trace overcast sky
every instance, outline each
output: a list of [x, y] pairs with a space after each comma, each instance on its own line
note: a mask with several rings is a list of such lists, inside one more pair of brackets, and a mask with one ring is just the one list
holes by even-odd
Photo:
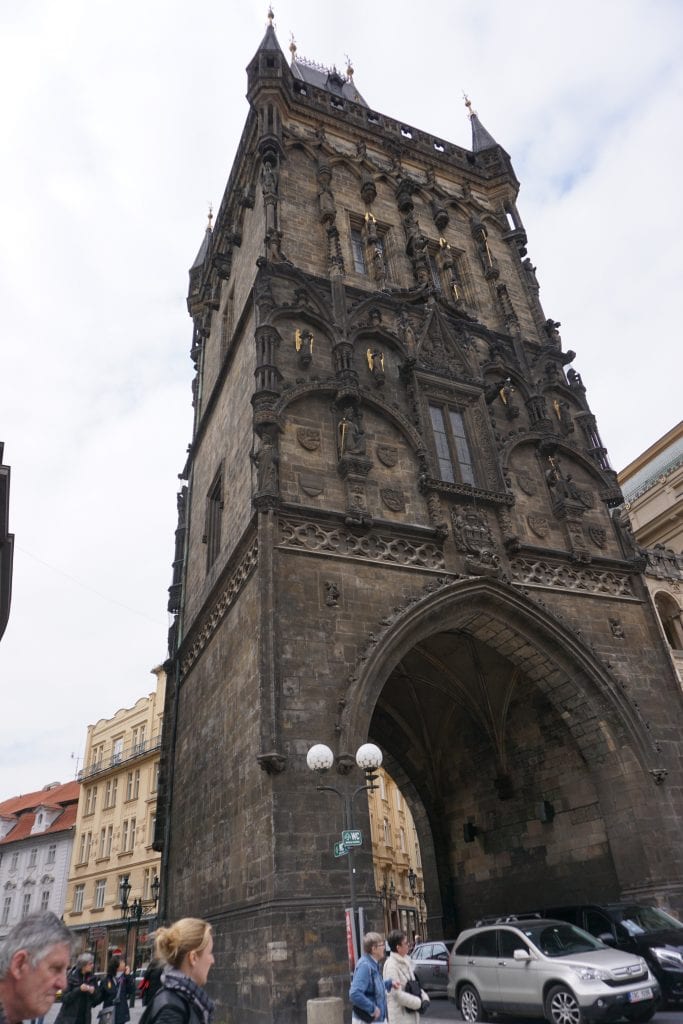
[[[72, 777], [85, 744], [86, 726], [152, 691], [151, 669], [166, 656], [167, 602], [176, 515], [175, 496], [191, 430], [191, 324], [185, 308], [188, 269], [202, 240], [209, 201], [218, 208], [247, 112], [245, 68], [265, 32], [267, 4], [250, 0], [4, 0], [0, 7], [0, 436], [12, 471], [10, 525], [17, 538], [10, 622], [0, 648], [0, 799]], [[357, 86], [372, 108], [465, 147], [471, 143], [462, 91], [467, 90], [484, 126], [510, 154], [521, 185], [519, 204], [546, 314], [560, 321], [564, 347], [573, 349], [614, 468], [621, 468], [681, 419], [681, 356], [683, 4], [678, 0], [535, 0], [445, 0], [331, 3], [284, 0], [274, 4], [278, 38], [285, 53], [293, 31], [300, 55], [342, 68], [349, 53]]]

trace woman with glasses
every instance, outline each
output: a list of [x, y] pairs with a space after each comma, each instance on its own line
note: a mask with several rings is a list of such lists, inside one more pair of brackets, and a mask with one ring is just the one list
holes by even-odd
[[363, 937], [363, 955], [357, 963], [349, 992], [349, 997], [352, 1004], [352, 1024], [367, 1024], [372, 1021], [382, 1022], [386, 1020], [387, 1008], [387, 992], [399, 983], [383, 979], [378, 965], [384, 955], [384, 941], [380, 933], [370, 932]]
[[[418, 1024], [423, 1001], [429, 1001], [427, 994], [421, 989], [415, 979], [415, 975], [408, 952], [410, 944], [405, 932], [395, 930], [389, 933], [388, 942], [390, 953], [384, 965], [383, 977], [385, 981], [395, 982], [394, 988], [388, 994], [388, 1024]], [[421, 992], [421, 996], [405, 990], [407, 982], [414, 982], [413, 987]]]

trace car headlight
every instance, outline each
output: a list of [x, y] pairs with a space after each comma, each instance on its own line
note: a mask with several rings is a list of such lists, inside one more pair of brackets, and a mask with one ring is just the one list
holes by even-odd
[[654, 947], [650, 950], [661, 966], [671, 970], [683, 971], [683, 954], [674, 950], [662, 947]]
[[604, 981], [610, 978], [609, 972], [603, 971], [595, 968], [585, 967], [574, 968], [574, 972], [582, 981]]

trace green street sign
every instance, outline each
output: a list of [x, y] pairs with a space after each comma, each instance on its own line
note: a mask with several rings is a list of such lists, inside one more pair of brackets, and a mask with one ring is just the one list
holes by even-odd
[[347, 854], [349, 851], [345, 844], [342, 842], [336, 842], [334, 845], [334, 853], [335, 857], [340, 857]]
[[361, 846], [363, 841], [362, 831], [357, 829], [352, 829], [348, 830], [343, 830], [341, 834], [342, 842], [346, 847], [353, 846]]

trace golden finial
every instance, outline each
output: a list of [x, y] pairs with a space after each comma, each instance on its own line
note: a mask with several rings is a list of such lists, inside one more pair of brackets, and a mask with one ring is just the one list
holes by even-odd
[[465, 102], [465, 104], [468, 109], [468, 117], [476, 116], [476, 112], [477, 111], [473, 110], [471, 101], [467, 94], [463, 90], [463, 95]]
[[354, 72], [354, 68], [353, 68], [350, 57], [347, 55], [345, 55], [346, 63], [347, 61], [346, 74], [348, 79], [352, 81]]
[[269, 5], [267, 17], [269, 23], [269, 27], [273, 27], [274, 15], [272, 5]]
[[212, 229], [213, 211], [212, 203], [209, 200], [208, 223], [207, 227], [209, 231]]
[[290, 42], [289, 49], [292, 56], [292, 60], [294, 60], [296, 55], [297, 49], [295, 38], [293, 33], [290, 32]]

